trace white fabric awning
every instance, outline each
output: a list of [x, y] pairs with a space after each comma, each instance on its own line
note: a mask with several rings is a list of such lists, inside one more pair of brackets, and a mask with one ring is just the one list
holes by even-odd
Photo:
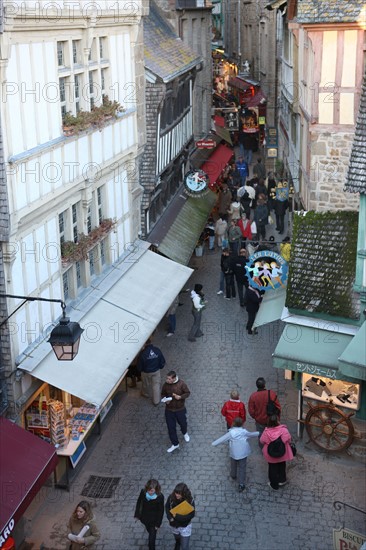
[[108, 400], [115, 389], [122, 380], [131, 362], [157, 326], [176, 296], [188, 280], [193, 270], [150, 251], [146, 251], [99, 300], [79, 322], [84, 331], [81, 338], [79, 353], [73, 361], [58, 362], [52, 350], [38, 365], [31, 359], [24, 361], [19, 367], [39, 379], [93, 404], [100, 406]]
[[267, 291], [264, 296], [258, 312], [255, 319], [253, 327], [258, 327], [277, 320], [281, 319], [282, 312], [285, 305], [286, 295], [286, 288], [283, 289], [269, 290]]

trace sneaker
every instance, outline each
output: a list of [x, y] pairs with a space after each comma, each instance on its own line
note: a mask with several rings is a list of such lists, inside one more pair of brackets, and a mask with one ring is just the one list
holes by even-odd
[[222, 289], [221, 291], [220, 289], [217, 293], [217, 295], [222, 295], [223, 293]]
[[170, 337], [174, 335], [174, 333], [172, 332], [168, 332], [170, 333], [167, 333], [166, 337]]
[[167, 450], [168, 453], [172, 453], [175, 450], [179, 448], [179, 444], [177, 445], [173, 445], [168, 449]]
[[187, 432], [186, 434], [185, 432], [184, 437], [185, 441], [188, 442], [190, 441], [190, 437]]
[[245, 486], [244, 484], [240, 484], [239, 487], [239, 492], [243, 492], [245, 490]]
[[273, 488], [270, 482], [268, 482], [267, 485], [273, 490], [279, 490], [277, 489]]
[[227, 297], [224, 298], [227, 300], [231, 300], [231, 298]]
[[279, 482], [279, 486], [284, 486], [288, 483], [287, 479], [285, 482]]

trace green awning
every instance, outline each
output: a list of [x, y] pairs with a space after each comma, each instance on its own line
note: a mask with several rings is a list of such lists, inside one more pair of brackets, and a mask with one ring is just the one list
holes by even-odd
[[266, 291], [261, 304], [258, 312], [256, 316], [254, 324], [254, 328], [264, 325], [271, 322], [279, 320], [281, 317], [284, 306], [285, 308], [286, 292], [286, 288], [282, 289], [270, 290]]
[[360, 329], [339, 357], [340, 369], [343, 373], [353, 378], [357, 378], [362, 380], [366, 380], [366, 322], [364, 322]]
[[206, 224], [207, 219], [217, 200], [217, 195], [208, 188], [206, 193], [199, 197], [188, 197], [180, 211], [164, 237], [158, 247], [158, 251], [172, 260], [184, 265], [187, 265], [195, 247], [198, 239]]
[[230, 146], [233, 146], [232, 140], [230, 135], [230, 131], [226, 128], [225, 127], [221, 127], [217, 124], [215, 124], [215, 131], [218, 136], [222, 139], [226, 141]]
[[344, 374], [339, 363], [339, 358], [352, 340], [352, 335], [322, 330], [315, 327], [302, 326], [287, 323], [283, 333], [273, 355], [273, 367], [278, 368], [292, 370], [292, 371], [330, 378], [347, 380], [349, 377]]

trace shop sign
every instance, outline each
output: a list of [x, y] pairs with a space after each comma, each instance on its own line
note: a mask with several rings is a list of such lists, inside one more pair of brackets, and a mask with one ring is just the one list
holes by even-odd
[[272, 148], [270, 147], [274, 147], [277, 148], [278, 144], [278, 142], [277, 129], [274, 127], [269, 127], [268, 129], [267, 127], [266, 138], [267, 147]]
[[202, 170], [191, 170], [185, 175], [184, 182], [184, 186], [187, 192], [191, 195], [198, 196], [204, 194], [209, 184], [209, 179], [207, 174]]
[[336, 379], [338, 371], [334, 369], [317, 367], [317, 366], [305, 363], [299, 362], [296, 363], [297, 372], [306, 373], [318, 376], [323, 376], [328, 377], [326, 378]]
[[198, 140], [195, 144], [197, 148], [202, 149], [212, 149], [216, 147], [216, 142], [212, 139], [201, 139], [203, 140]]
[[366, 536], [353, 531], [346, 528], [341, 528], [337, 530], [333, 528], [333, 546], [334, 550], [360, 550], [361, 547], [366, 540]]
[[266, 117], [264, 116], [259, 116], [259, 125], [265, 125], [266, 121]]
[[278, 254], [272, 251], [261, 251], [255, 253], [249, 257], [246, 267], [245, 267], [250, 286], [259, 290], [275, 290], [286, 285], [288, 274], [288, 265], [284, 258]]
[[245, 108], [240, 117], [241, 118], [243, 133], [255, 133], [259, 131], [258, 114], [258, 108], [254, 107], [255, 108]]
[[[302, 379], [302, 393], [303, 397], [317, 400], [323, 402], [330, 403], [355, 410], [359, 409], [360, 385], [358, 384], [337, 379], [326, 375], [320, 376], [314, 373], [308, 374], [304, 373]], [[317, 368], [318, 371], [326, 371], [331, 370], [324, 368]]]
[[268, 148], [267, 146], [267, 157], [270, 158], [277, 158], [278, 154], [278, 152], [277, 148]]
[[7, 525], [6, 525], [1, 533], [0, 538], [0, 545], [2, 546], [6, 541], [10, 535], [12, 530], [13, 530], [15, 523], [14, 519], [11, 519]]
[[237, 131], [239, 128], [239, 120], [238, 113], [236, 112], [228, 112], [226, 113], [225, 114], [225, 127], [231, 131]]

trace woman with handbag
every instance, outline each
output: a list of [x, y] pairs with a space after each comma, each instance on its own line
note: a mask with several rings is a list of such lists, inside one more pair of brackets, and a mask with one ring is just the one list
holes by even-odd
[[[178, 483], [172, 493], [168, 498], [165, 507], [167, 518], [176, 541], [175, 544], [174, 550], [189, 550], [189, 543], [192, 530], [191, 521], [195, 515], [195, 504], [191, 493], [188, 487], [185, 483]], [[176, 513], [174, 510], [175, 506], [185, 503], [187, 508], [186, 513]]]
[[269, 480], [268, 484], [272, 489], [277, 490], [282, 486], [287, 485], [286, 470], [286, 462], [293, 459], [294, 455], [291, 446], [291, 442], [292, 438], [286, 425], [281, 424], [277, 415], [273, 415], [269, 417], [267, 428], [266, 426], [259, 440], [263, 445], [262, 453], [268, 464], [268, 474]]
[[155, 550], [156, 538], [157, 531], [160, 527], [162, 522], [164, 511], [164, 499], [159, 482], [154, 479], [150, 479], [140, 493], [136, 505], [134, 517], [139, 520], [145, 527], [149, 535], [148, 544], [149, 550]]
[[70, 543], [68, 547], [69, 550], [80, 550], [93, 545], [100, 537], [99, 531], [95, 523], [90, 503], [86, 501], [81, 501], [76, 507], [69, 520], [68, 527], [70, 531], [67, 537], [69, 539]]

